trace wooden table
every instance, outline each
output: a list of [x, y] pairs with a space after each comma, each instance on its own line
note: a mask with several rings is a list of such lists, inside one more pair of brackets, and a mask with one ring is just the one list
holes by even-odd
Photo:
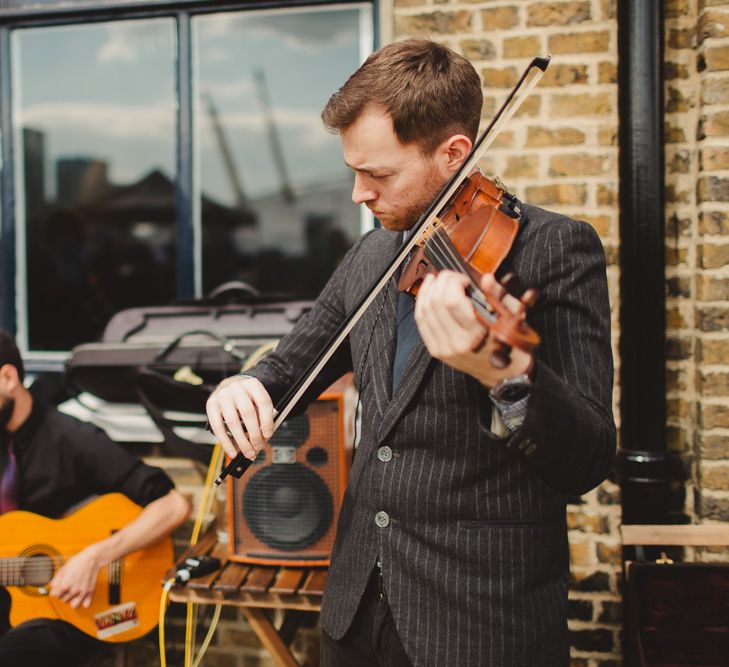
[[[228, 559], [228, 545], [217, 542], [216, 531], [212, 529], [182, 556], [181, 561], [190, 556], [211, 556], [219, 558], [222, 564], [221, 569], [204, 577], [190, 580], [186, 585], [175, 585], [170, 591], [170, 599], [174, 602], [229, 605], [239, 607], [253, 630], [276, 663], [282, 667], [301, 667], [290, 651], [289, 646], [302, 620], [300, 611], [319, 612], [328, 568], [322, 567], [298, 568], [250, 565], [233, 562]], [[263, 609], [285, 609], [287, 613], [281, 628], [276, 629]], [[318, 664], [318, 655], [309, 658], [306, 664]], [[167, 576], [174, 577], [174, 569]]]

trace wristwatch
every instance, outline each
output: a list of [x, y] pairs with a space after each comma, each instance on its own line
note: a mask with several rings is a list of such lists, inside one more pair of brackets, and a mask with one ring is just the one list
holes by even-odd
[[514, 403], [524, 399], [528, 396], [531, 390], [532, 384], [530, 377], [526, 374], [521, 374], [512, 377], [506, 378], [490, 390], [490, 396], [496, 401], [500, 403]]

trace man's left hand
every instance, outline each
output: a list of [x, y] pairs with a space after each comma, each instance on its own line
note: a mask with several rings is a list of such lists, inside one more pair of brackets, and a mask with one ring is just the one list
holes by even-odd
[[[470, 282], [466, 276], [452, 271], [441, 271], [435, 276], [431, 274], [426, 276], [417, 294], [414, 315], [423, 342], [431, 355], [449, 365], [476, 378], [488, 388], [494, 387], [503, 379], [528, 372], [532, 364], [532, 354], [516, 348], [511, 350], [509, 362], [504, 368], [493, 365], [493, 354], [497, 348], [496, 342], [486, 326], [477, 318], [474, 308], [465, 291]], [[501, 300], [513, 313], [522, 307], [518, 299], [506, 293], [491, 274], [484, 274], [480, 287], [484, 292]]]
[[96, 586], [98, 573], [103, 564], [99, 551], [95, 545], [91, 545], [68, 560], [57, 572], [50, 584], [50, 594], [68, 603], [74, 608], [90, 606]]

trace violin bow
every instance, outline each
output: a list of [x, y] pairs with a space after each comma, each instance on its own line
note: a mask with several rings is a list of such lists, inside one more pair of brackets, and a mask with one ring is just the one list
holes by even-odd
[[[451, 198], [490, 146], [501, 130], [512, 117], [541, 78], [550, 63], [551, 55], [536, 57], [530, 62], [498, 111], [476, 141], [463, 163], [443, 187], [440, 192], [420, 217], [407, 239], [397, 251], [381, 274], [373, 283], [320, 352], [288, 390], [275, 407], [274, 433], [278, 428], [361, 318], [374, 299], [387, 284], [399, 265], [404, 261], [425, 231], [429, 229], [438, 213]], [[240, 453], [224, 467], [214, 484], [218, 487], [228, 474], [240, 479], [252, 462]]]

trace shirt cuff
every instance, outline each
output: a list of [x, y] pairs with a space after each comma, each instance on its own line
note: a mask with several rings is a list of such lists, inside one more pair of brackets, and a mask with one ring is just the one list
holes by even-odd
[[495, 408], [502, 423], [508, 432], [512, 433], [518, 429], [524, 422], [528, 409], [529, 395], [513, 402], [499, 400], [489, 395], [489, 397]]

